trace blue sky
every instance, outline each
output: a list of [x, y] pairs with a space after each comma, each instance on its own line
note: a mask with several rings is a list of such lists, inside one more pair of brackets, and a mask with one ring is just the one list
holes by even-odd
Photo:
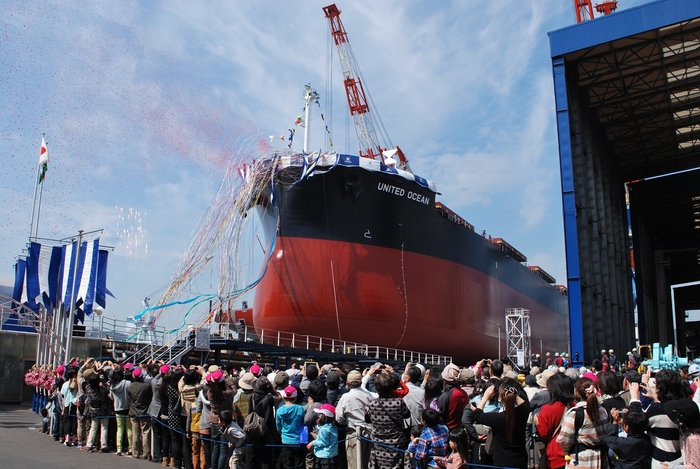
[[[116, 247], [110, 258], [108, 285], [117, 298], [108, 300], [107, 315], [123, 318], [139, 312], [142, 297], [159, 298], [200, 219], [213, 198], [228, 164], [243, 154], [254, 154], [269, 143], [268, 135], [284, 135], [302, 109], [303, 86], [309, 83], [319, 91], [325, 107], [328, 28], [322, 9], [329, 1], [280, 1], [234, 1], [87, 2], [37, 1], [5, 3], [0, 21], [0, 100], [0, 154], [2, 159], [0, 277], [12, 279], [14, 260], [27, 242], [36, 169], [42, 132], [46, 134], [51, 160], [44, 189], [39, 236], [59, 239], [84, 230], [106, 229], [101, 243]], [[392, 143], [403, 148], [415, 173], [437, 183], [441, 201], [481, 230], [506, 240], [562, 283], [566, 282], [559, 170], [548, 32], [575, 24], [574, 2], [562, 0], [481, 2], [473, 1], [352, 1], [338, 4], [357, 62]], [[333, 139], [336, 149], [348, 153], [358, 152], [348, 122], [337, 59], [333, 56]], [[623, 0], [620, 10], [647, 3], [641, 0]], [[217, 282], [209, 277], [199, 287], [198, 293]], [[316, 135], [312, 148], [324, 148], [324, 142]]]

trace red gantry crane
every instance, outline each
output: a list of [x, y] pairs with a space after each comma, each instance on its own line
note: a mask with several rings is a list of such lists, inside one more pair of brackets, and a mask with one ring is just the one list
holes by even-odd
[[[350, 46], [345, 29], [340, 18], [340, 11], [335, 4], [322, 8], [330, 23], [331, 34], [338, 51], [349, 109], [353, 122], [358, 142], [360, 156], [371, 159], [379, 160], [388, 165], [395, 165], [400, 169], [410, 171], [407, 159], [399, 147], [388, 151], [380, 145], [377, 136], [364, 88], [360, 79], [360, 73]], [[394, 156], [398, 157], [398, 161], [394, 160]]]
[[[593, 12], [593, 8], [591, 0], [574, 0], [577, 23], [594, 19]], [[604, 15], [609, 15], [617, 9], [618, 4], [618, 0], [609, 0], [595, 5], [596, 11]]]

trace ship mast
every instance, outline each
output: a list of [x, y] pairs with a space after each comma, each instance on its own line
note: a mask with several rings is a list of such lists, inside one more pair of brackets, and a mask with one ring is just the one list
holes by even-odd
[[319, 96], [316, 90], [312, 89], [310, 85], [305, 85], [305, 93], [303, 97], [305, 101], [305, 113], [304, 136], [303, 151], [305, 154], [308, 153], [308, 145], [309, 135], [310, 121], [311, 115], [309, 110], [311, 102], [318, 100]]
[[[359, 70], [350, 46], [345, 29], [340, 18], [340, 11], [335, 4], [322, 8], [329, 21], [333, 39], [337, 48], [344, 81], [344, 86], [348, 102], [349, 109], [353, 122], [357, 138], [360, 156], [371, 159], [379, 160], [388, 165], [396, 165], [400, 169], [410, 171], [407, 159], [398, 146], [388, 152], [379, 144], [369, 106], [361, 80]], [[393, 156], [398, 156], [398, 163], [394, 160]]]

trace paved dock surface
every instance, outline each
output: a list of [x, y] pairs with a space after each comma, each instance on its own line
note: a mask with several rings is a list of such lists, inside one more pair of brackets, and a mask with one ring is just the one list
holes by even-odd
[[0, 468], [15, 469], [73, 469], [81, 467], [88, 467], [100, 469], [123, 468], [154, 469], [162, 465], [139, 459], [133, 459], [127, 456], [118, 456], [114, 453], [89, 453], [79, 450], [75, 447], [68, 447], [53, 440], [50, 435], [39, 433], [41, 426], [41, 417], [33, 412], [30, 406], [8, 405], [0, 405]]

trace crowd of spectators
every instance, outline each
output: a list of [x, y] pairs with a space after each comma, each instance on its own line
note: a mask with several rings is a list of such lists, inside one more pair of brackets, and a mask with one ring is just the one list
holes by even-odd
[[67, 447], [141, 459], [167, 467], [194, 469], [318, 468], [322, 469], [461, 468], [471, 464], [513, 468], [538, 468], [700, 469], [700, 365], [694, 364], [682, 369], [638, 372], [632, 359], [619, 364], [610, 351], [603, 353], [607, 366], [598, 358], [585, 368], [570, 368], [566, 354], [556, 354], [558, 361], [533, 355], [530, 367], [514, 368], [500, 360], [483, 360], [467, 367], [408, 364], [400, 371], [380, 362], [361, 370], [347, 366], [306, 364], [279, 371], [255, 362], [237, 371], [233, 364], [183, 367], [161, 363], [129, 364], [77, 359], [56, 368], [50, 403], [42, 412], [42, 430]]

